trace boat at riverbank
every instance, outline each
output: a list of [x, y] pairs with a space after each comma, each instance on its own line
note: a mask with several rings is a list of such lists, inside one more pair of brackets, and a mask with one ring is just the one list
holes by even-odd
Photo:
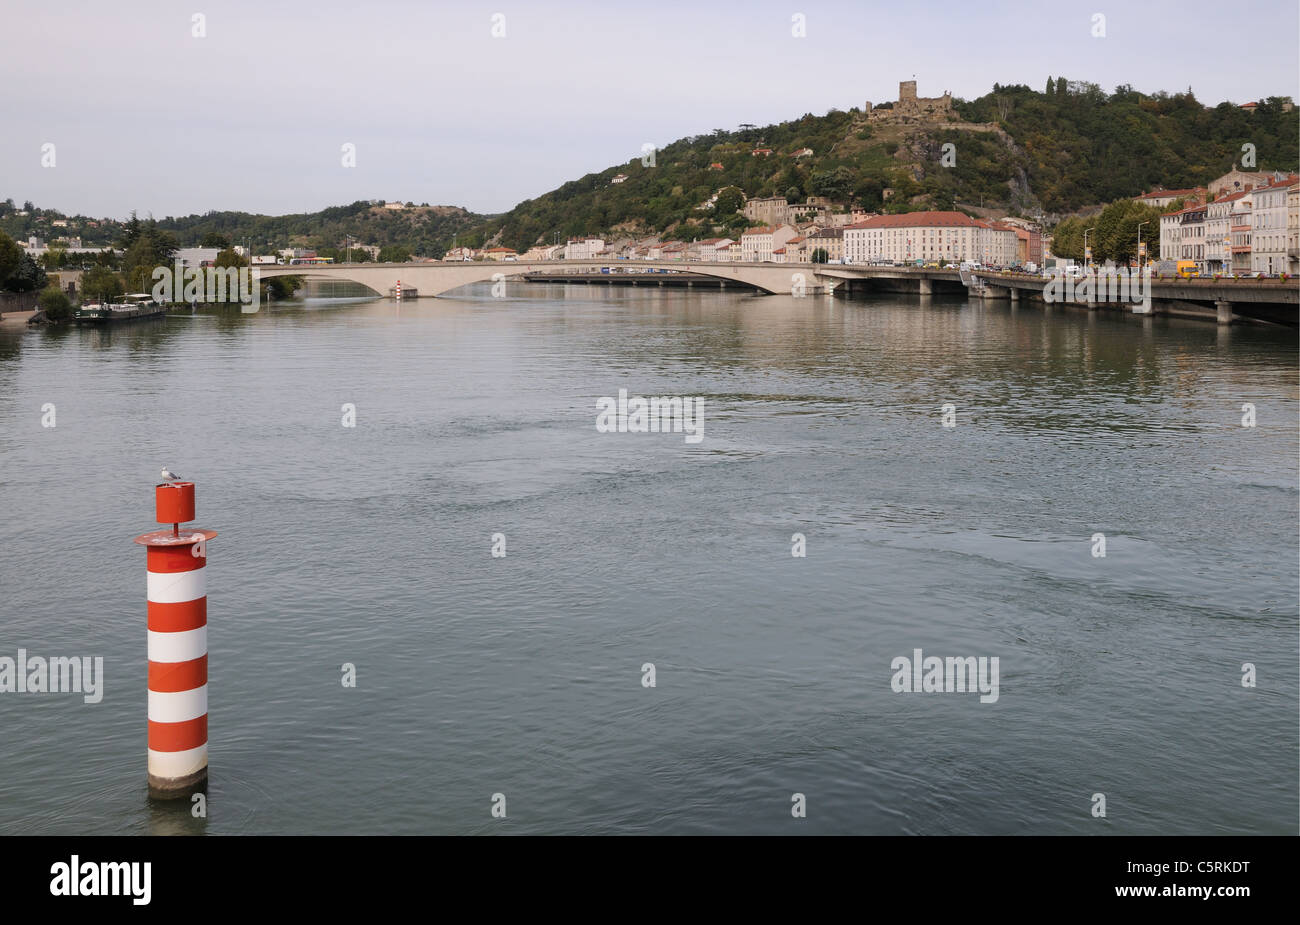
[[166, 306], [156, 301], [147, 293], [138, 293], [124, 296], [122, 302], [94, 302], [84, 304], [74, 311], [73, 318], [77, 323], [100, 324], [160, 316], [166, 312]]

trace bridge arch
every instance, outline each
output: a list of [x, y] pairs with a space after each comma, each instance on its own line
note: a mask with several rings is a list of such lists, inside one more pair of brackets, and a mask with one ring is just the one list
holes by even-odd
[[642, 269], [659, 269], [693, 273], [745, 284], [771, 294], [789, 294], [800, 283], [809, 289], [821, 284], [814, 264], [721, 263], [677, 261], [567, 260], [532, 262], [462, 262], [337, 264], [304, 266], [255, 266], [259, 277], [292, 276], [353, 281], [385, 295], [400, 281], [404, 289], [415, 289], [420, 297], [438, 296], [472, 283], [494, 280], [499, 273], [506, 278], [532, 273], [562, 272], [571, 268], [624, 267]]

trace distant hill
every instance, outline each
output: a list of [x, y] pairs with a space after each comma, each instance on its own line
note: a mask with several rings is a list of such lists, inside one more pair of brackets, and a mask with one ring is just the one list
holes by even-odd
[[[270, 216], [238, 212], [211, 212], [199, 215], [158, 218], [158, 228], [172, 232], [181, 246], [197, 246], [210, 234], [220, 234], [235, 244], [250, 239], [257, 248], [264, 250], [269, 246], [335, 247], [342, 244], [349, 234], [354, 243], [383, 246], [404, 244], [415, 253], [441, 255], [457, 234], [483, 225], [490, 217], [453, 206], [407, 206], [401, 209], [386, 209], [383, 204], [364, 200], [311, 213]], [[122, 238], [123, 223], [112, 219], [92, 219], [85, 216], [67, 216], [55, 210], [40, 209], [29, 202], [20, 207], [8, 200], [0, 204], [0, 230], [23, 242], [33, 235], [49, 240], [59, 237], [80, 237], [84, 247], [109, 247]]]
[[[1253, 143], [1258, 169], [1296, 170], [1300, 155], [1300, 124], [1288, 98], [1269, 97], [1252, 113], [1231, 102], [1206, 108], [1189, 93], [1146, 95], [1124, 86], [1107, 95], [1097, 85], [1051, 78], [1042, 92], [1023, 86], [998, 86], [977, 100], [952, 100], [952, 112], [938, 120], [870, 118], [860, 109], [806, 115], [794, 121], [683, 138], [656, 152], [653, 167], [638, 158], [567, 183], [482, 225], [481, 236], [519, 249], [571, 235], [664, 232], [686, 239], [744, 227], [735, 216], [698, 208], [723, 187], [736, 186], [749, 197], [783, 195], [795, 202], [816, 195], [885, 212], [959, 208], [975, 214], [992, 211], [1054, 217], [1161, 186], [1170, 188], [1200, 185], [1228, 171], [1243, 155], [1242, 144]], [[945, 143], [956, 161], [944, 167]]]
[[483, 224], [488, 217], [453, 206], [410, 205], [398, 210], [367, 201], [358, 201], [349, 205], [325, 208], [319, 212], [278, 216], [252, 215], [240, 212], [213, 212], [202, 215], [160, 219], [158, 227], [174, 232], [182, 242], [199, 242], [207, 233], [216, 232], [236, 243], [248, 238], [258, 245], [273, 241], [279, 246], [329, 247], [341, 245], [349, 234], [354, 242], [372, 245], [405, 245], [418, 255], [441, 254], [450, 244], [455, 235]]

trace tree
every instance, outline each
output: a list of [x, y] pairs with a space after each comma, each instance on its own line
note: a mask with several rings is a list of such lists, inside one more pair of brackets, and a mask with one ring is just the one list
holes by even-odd
[[814, 250], [811, 256], [811, 262], [815, 264], [824, 264], [828, 262], [829, 258], [828, 251], [824, 248], [819, 247]]
[[1139, 223], [1144, 223], [1143, 230], [1147, 236], [1148, 251], [1153, 258], [1158, 256], [1160, 217], [1160, 209], [1124, 199], [1107, 205], [1093, 222], [1097, 231], [1089, 237], [1095, 261], [1112, 260], [1118, 264], [1128, 264], [1137, 258], [1137, 231]]
[[743, 209], [745, 199], [744, 194], [740, 189], [734, 186], [728, 186], [719, 191], [718, 196], [714, 203], [713, 210], [714, 216], [718, 218], [726, 218]]
[[0, 232], [0, 289], [5, 288], [4, 284], [11, 274], [16, 271], [20, 264], [25, 250], [4, 232]]
[[38, 304], [41, 309], [51, 321], [59, 321], [66, 320], [71, 314], [71, 301], [63, 291], [56, 287], [50, 287], [43, 290], [38, 298]]
[[226, 249], [231, 246], [230, 238], [218, 232], [213, 231], [206, 234], [202, 238], [200, 246], [204, 248], [211, 248]]
[[94, 298], [108, 300], [119, 297], [125, 291], [121, 277], [116, 273], [106, 267], [97, 266], [84, 272], [81, 279], [83, 295], [88, 298]]
[[378, 261], [382, 263], [402, 263], [406, 262], [410, 259], [411, 255], [409, 248], [399, 245], [389, 245], [381, 248], [378, 257]]
[[29, 292], [41, 290], [45, 287], [48, 281], [47, 275], [30, 254], [24, 252], [16, 269], [10, 273], [7, 279], [3, 283], [3, 288], [8, 291], [15, 292]]
[[1083, 219], [1076, 217], [1070, 217], [1060, 222], [1054, 229], [1051, 246], [1051, 253], [1058, 257], [1075, 260], [1082, 260], [1084, 256], [1083, 233], [1089, 226]]
[[232, 248], [228, 248], [219, 252], [213, 262], [214, 267], [219, 268], [240, 268], [247, 265], [247, 260]]
[[275, 276], [264, 281], [263, 285], [269, 298], [276, 300], [291, 298], [295, 291], [303, 285], [303, 276]]

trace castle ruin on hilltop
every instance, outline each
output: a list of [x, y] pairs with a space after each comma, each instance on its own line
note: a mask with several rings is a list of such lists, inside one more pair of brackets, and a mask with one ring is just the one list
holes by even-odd
[[921, 98], [917, 96], [917, 85], [915, 80], [906, 80], [899, 83], [899, 98], [892, 108], [874, 108], [871, 102], [867, 101], [864, 106], [864, 112], [870, 122], [905, 122], [954, 121], [957, 116], [952, 104], [952, 94], [946, 90], [940, 98]]

